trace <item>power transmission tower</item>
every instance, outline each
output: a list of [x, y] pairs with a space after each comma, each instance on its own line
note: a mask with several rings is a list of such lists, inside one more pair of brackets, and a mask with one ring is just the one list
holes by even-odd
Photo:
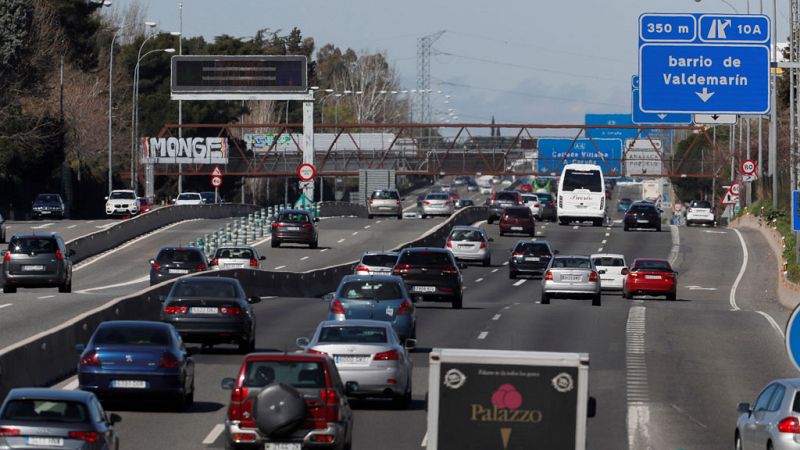
[[417, 92], [419, 96], [419, 110], [418, 121], [421, 123], [430, 123], [432, 114], [431, 112], [430, 93], [431, 78], [430, 73], [430, 64], [431, 48], [434, 42], [440, 38], [445, 32], [445, 29], [432, 34], [418, 38], [417, 53]]

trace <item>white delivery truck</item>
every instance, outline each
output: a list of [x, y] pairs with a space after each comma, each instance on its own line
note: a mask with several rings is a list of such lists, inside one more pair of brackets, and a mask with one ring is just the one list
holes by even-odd
[[537, 448], [552, 450], [584, 450], [586, 446], [586, 418], [594, 416], [595, 402], [588, 397], [589, 354], [583, 353], [568, 353], [467, 349], [437, 349], [430, 352], [427, 428], [427, 450], [463, 450], [467, 449], [502, 450]]

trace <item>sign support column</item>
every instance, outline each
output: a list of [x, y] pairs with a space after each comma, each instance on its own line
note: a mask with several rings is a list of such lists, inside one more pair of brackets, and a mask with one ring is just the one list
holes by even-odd
[[[313, 98], [309, 101], [303, 101], [303, 163], [314, 165], [314, 125], [313, 121], [314, 103]], [[314, 179], [307, 182], [300, 181], [300, 186], [301, 194], [306, 196], [309, 200], [314, 201]]]

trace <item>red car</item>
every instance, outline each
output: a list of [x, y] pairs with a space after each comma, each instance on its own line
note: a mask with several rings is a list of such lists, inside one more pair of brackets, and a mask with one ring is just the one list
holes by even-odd
[[523, 184], [519, 186], [518, 191], [520, 192], [529, 193], [533, 190], [531, 185], [529, 184]]
[[152, 198], [144, 197], [139, 197], [139, 213], [141, 214], [149, 212], [155, 208], [155, 204]]
[[630, 268], [622, 293], [623, 298], [630, 299], [635, 295], [653, 295], [658, 296], [665, 295], [666, 299], [674, 301], [676, 299], [677, 281], [677, 277], [678, 273], [673, 270], [669, 262], [663, 259], [636, 259]]
[[532, 237], [535, 236], [535, 220], [530, 209], [525, 206], [506, 207], [500, 217], [499, 226], [500, 235], [503, 236], [508, 233], [518, 233], [527, 234]]

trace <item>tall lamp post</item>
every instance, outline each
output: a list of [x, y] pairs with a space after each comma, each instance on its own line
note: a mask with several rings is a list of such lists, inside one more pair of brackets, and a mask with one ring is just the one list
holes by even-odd
[[329, 88], [330, 89], [325, 89], [324, 91], [327, 95], [322, 98], [321, 103], [321, 123], [325, 123], [324, 118], [325, 108], [325, 103], [330, 97], [334, 97], [334, 93], [333, 95], [334, 90]]
[[122, 30], [122, 27], [114, 33], [111, 43], [110, 52], [109, 75], [109, 90], [108, 97], [109, 95], [108, 118], [108, 190], [109, 196], [113, 188], [112, 157], [112, 100], [113, 78], [114, 44], [119, 34]]
[[[132, 188], [134, 184], [134, 170], [136, 150], [136, 116], [135, 112], [137, 107], [137, 103], [138, 99], [135, 92], [136, 81], [138, 77], [138, 69], [139, 63], [143, 49], [147, 42], [157, 34], [152, 33], [146, 37], [140, 46], [137, 56], [137, 63], [134, 70], [134, 75], [133, 79], [134, 83], [134, 92], [132, 100], [131, 125], [131, 159], [130, 163], [131, 183]], [[144, 24], [151, 29], [157, 25], [156, 22], [148, 21]]]

